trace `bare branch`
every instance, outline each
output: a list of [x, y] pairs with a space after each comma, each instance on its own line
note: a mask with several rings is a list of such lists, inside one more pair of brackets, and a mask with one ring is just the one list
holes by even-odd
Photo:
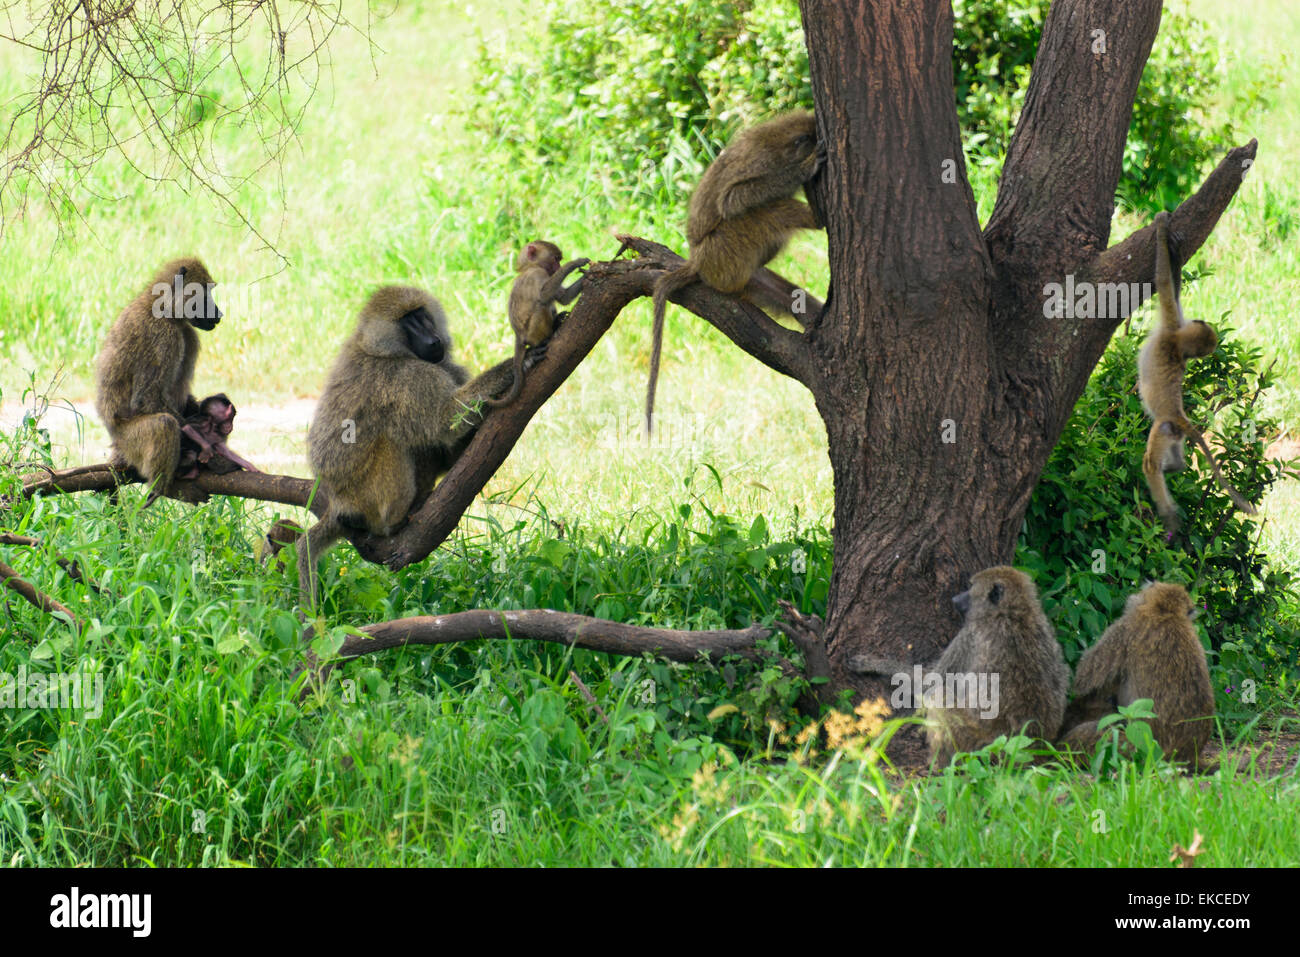
[[19, 576], [16, 570], [0, 561], [0, 582], [18, 594], [35, 607], [48, 614], [57, 613], [66, 615], [75, 630], [80, 631], [81, 627], [79, 619], [65, 606], [41, 592]]
[[[747, 353], [777, 371], [807, 384], [816, 374], [804, 334], [781, 326], [756, 306], [715, 291], [702, 282], [696, 282], [669, 297], [671, 301], [687, 308], [716, 328]], [[648, 276], [648, 284], [643, 294], [650, 295], [659, 271], [675, 268], [686, 261], [666, 246], [632, 236], [618, 235], [624, 247], [636, 251], [655, 271]], [[783, 284], [794, 286], [778, 276]]]
[[[194, 481], [177, 483], [179, 489], [195, 488], [206, 494], [218, 494], [298, 506], [306, 508], [310, 500], [312, 512], [323, 514], [325, 497], [317, 495], [318, 501], [312, 501], [313, 482], [308, 479], [243, 471], [235, 471], [222, 475], [203, 472]], [[141, 478], [133, 471], [116, 469], [111, 464], [104, 463], [45, 474], [35, 473], [23, 477], [22, 497], [91, 491], [111, 491], [121, 486], [140, 482]]]
[[[54, 558], [59, 567], [73, 580], [86, 585], [97, 593], [101, 592], [99, 586], [85, 578], [84, 574], [76, 561], [70, 560], [55, 553]], [[0, 533], [0, 544], [34, 547], [41, 547], [42, 541], [38, 538], [11, 533]]]
[[441, 644], [483, 639], [536, 640], [631, 657], [651, 654], [676, 662], [716, 661], [731, 654], [752, 660], [761, 656], [755, 643], [770, 636], [772, 629], [757, 624], [741, 630], [685, 631], [634, 626], [592, 617], [543, 609], [516, 611], [475, 610], [440, 616], [419, 616], [367, 625], [361, 629], [369, 638], [348, 637], [337, 655], [344, 659], [412, 644]]
[[[1201, 248], [1236, 194], [1256, 155], [1258, 142], [1252, 138], [1249, 143], [1231, 150], [1206, 179], [1200, 188], [1171, 213], [1169, 230], [1178, 248], [1179, 259], [1185, 263]], [[1095, 282], [1151, 284], [1155, 269], [1154, 225], [1150, 224], [1136, 231], [1098, 256], [1087, 273], [1087, 278]], [[1098, 319], [1114, 328], [1124, 316]], [[1135, 309], [1140, 301], [1132, 304]]]
[[[148, 181], [196, 185], [213, 196], [254, 233], [265, 240], [230, 197], [256, 172], [278, 160], [295, 135], [325, 69], [324, 46], [339, 27], [352, 28], [338, 3], [315, 0], [207, 0], [190, 3], [90, 3], [83, 0], [48, 0], [40, 5], [21, 0], [0, 0], [0, 37], [31, 52], [36, 75], [30, 86], [3, 105], [7, 121], [0, 130], [0, 227], [24, 210], [33, 189], [61, 218], [81, 200], [65, 184], [88, 190], [86, 171], [110, 154], [117, 155]], [[253, 126], [261, 153], [243, 173], [229, 171], [229, 155], [218, 156], [218, 135], [230, 123]]]

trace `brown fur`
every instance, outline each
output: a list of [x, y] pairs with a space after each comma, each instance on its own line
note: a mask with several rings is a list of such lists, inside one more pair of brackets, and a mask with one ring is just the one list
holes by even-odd
[[160, 495], [175, 493], [174, 477], [180, 457], [182, 419], [198, 410], [191, 389], [200, 342], [195, 327], [208, 330], [220, 322], [220, 312], [208, 294], [191, 304], [198, 315], [186, 318], [187, 299], [174, 303], [175, 284], [179, 278], [184, 291], [201, 288], [210, 291], [213, 280], [205, 266], [196, 258], [189, 257], [168, 262], [124, 309], [108, 332], [96, 362], [96, 408], [113, 441], [115, 463], [130, 466], [152, 485], [149, 503]]
[[1097, 720], [1140, 698], [1151, 698], [1157, 719], [1150, 722], [1153, 735], [1169, 758], [1197, 763], [1199, 754], [1212, 733], [1214, 699], [1206, 658], [1192, 622], [1193, 604], [1182, 586], [1154, 582], [1128, 598], [1125, 612], [1080, 659], [1074, 682], [1074, 698], [1066, 713], [1062, 743], [1072, 749], [1090, 754], [1099, 740]]
[[216, 474], [225, 474], [242, 469], [260, 473], [260, 469], [228, 447], [226, 440], [233, 430], [233, 423], [238, 411], [226, 394], [218, 393], [199, 400], [197, 411], [185, 417], [181, 431], [181, 454], [177, 472], [179, 478], [193, 478], [204, 471]]
[[934, 670], [946, 674], [973, 672], [999, 675], [998, 716], [986, 720], [976, 710], [927, 708], [926, 716], [934, 721], [928, 734], [932, 759], [940, 766], [947, 765], [955, 752], [977, 750], [1002, 735], [1018, 734], [1027, 727], [1029, 733], [1051, 741], [1060, 730], [1069, 678], [1060, 644], [1042, 610], [1034, 583], [1027, 575], [1006, 565], [983, 570], [973, 576], [970, 589], [954, 601], [967, 607], [965, 623], [938, 660]]
[[[501, 363], [471, 380], [468, 372], [452, 360], [452, 344], [445, 315], [437, 299], [414, 287], [388, 286], [375, 291], [362, 310], [354, 333], [342, 346], [317, 407], [309, 433], [309, 457], [329, 509], [300, 544], [299, 573], [303, 607], [315, 604], [316, 564], [323, 552], [349, 528], [387, 537], [399, 529], [416, 501], [426, 495], [461, 455], [481, 420], [480, 403], [504, 390], [510, 384], [511, 362]], [[435, 352], [429, 359], [417, 356], [415, 341], [403, 323], [410, 317]]]
[[[818, 172], [822, 161], [813, 114], [795, 111], [741, 131], [715, 159], [698, 183], [690, 201], [687, 230], [690, 253], [689, 262], [657, 279], [653, 294], [654, 319], [646, 411], [646, 430], [651, 429], [662, 342], [664, 314], [668, 296], [698, 279], [722, 292], [754, 299], [768, 308], [790, 311], [789, 284], [777, 280], [774, 274], [759, 270], [782, 249], [796, 230], [823, 228], [808, 205], [792, 196]], [[822, 305], [809, 297], [809, 310], [819, 311]]]
[[543, 240], [535, 240], [521, 250], [516, 263], [517, 276], [512, 286], [508, 304], [508, 317], [515, 334], [515, 347], [513, 359], [514, 381], [509, 392], [503, 398], [488, 400], [487, 404], [494, 407], [505, 405], [516, 399], [523, 385], [525, 352], [542, 344], [551, 337], [559, 321], [555, 301], [567, 306], [580, 292], [585, 278], [581, 276], [565, 289], [563, 282], [572, 271], [588, 264], [588, 259], [577, 259], [561, 266], [562, 252], [556, 244]]
[[1180, 471], [1186, 467], [1185, 440], [1189, 435], [1197, 442], [1210, 465], [1215, 479], [1242, 512], [1255, 515], [1255, 508], [1227, 483], [1200, 430], [1186, 417], [1183, 401], [1183, 385], [1188, 358], [1207, 357], [1217, 348], [1218, 340], [1215, 331], [1203, 321], [1184, 321], [1170, 260], [1167, 212], [1160, 212], [1156, 218], [1156, 287], [1160, 302], [1160, 323], [1144, 345], [1139, 358], [1139, 390], [1144, 408], [1153, 421], [1143, 460], [1143, 471], [1158, 512], [1171, 539], [1178, 526], [1177, 512], [1163, 474], [1168, 471]]
[[[1006, 565], [985, 569], [973, 576], [970, 589], [953, 599], [966, 616], [962, 627], [936, 662], [923, 668], [945, 676], [959, 674], [998, 675], [997, 716], [982, 717], [978, 708], [943, 708], [940, 702], [926, 702], [922, 711], [929, 720], [928, 739], [932, 761], [945, 767], [956, 752], [980, 749], [1002, 735], [1015, 735], [1025, 730], [1043, 740], [1052, 741], [1060, 730], [1070, 676], [1058, 641], [1041, 607], [1036, 589], [1028, 575]], [[864, 674], [912, 673], [911, 664], [863, 655], [852, 658], [849, 669]]]

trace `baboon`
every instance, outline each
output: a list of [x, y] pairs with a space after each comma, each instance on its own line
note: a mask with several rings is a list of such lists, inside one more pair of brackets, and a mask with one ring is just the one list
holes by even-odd
[[1191, 620], [1195, 607], [1184, 588], [1174, 584], [1153, 582], [1128, 598], [1123, 615], [1081, 657], [1074, 680], [1074, 698], [1066, 711], [1062, 744], [1090, 755], [1099, 739], [1097, 720], [1141, 698], [1151, 698], [1156, 719], [1149, 724], [1155, 739], [1167, 756], [1197, 764], [1201, 749], [1210, 737], [1215, 706], [1206, 657]]
[[225, 393], [218, 393], [200, 400], [196, 413], [186, 416], [181, 431], [181, 453], [177, 477], [192, 480], [202, 471], [224, 474], [241, 469], [256, 472], [261, 471], [227, 446], [225, 439], [233, 432], [233, 421], [238, 411]]
[[[423, 289], [390, 285], [375, 291], [361, 311], [355, 331], [342, 347], [329, 375], [309, 431], [309, 458], [328, 509], [299, 545], [299, 576], [303, 608], [315, 605], [317, 560], [348, 529], [388, 537], [404, 524], [410, 509], [429, 492], [463, 452], [482, 418], [477, 405], [508, 388], [513, 372], [510, 360], [493, 367], [475, 378], [452, 360], [452, 342], [442, 305]], [[529, 352], [526, 368], [544, 356], [545, 345]]]
[[[923, 670], [938, 673], [945, 686], [971, 688], [970, 677], [997, 676], [994, 701], [997, 714], [983, 717], [979, 706], [957, 707], [930, 694], [923, 702], [931, 760], [941, 767], [948, 764], [955, 752], [977, 750], [1003, 735], [1019, 734], [1025, 727], [1038, 739], [1053, 741], [1061, 728], [1069, 676], [1061, 648], [1044, 613], [1031, 578], [1008, 565], [986, 569], [973, 576], [970, 588], [952, 599], [966, 621], [937, 661]], [[913, 667], [905, 663], [857, 655], [850, 662], [851, 669], [860, 673], [881, 674], [912, 673]]]
[[277, 557], [284, 546], [299, 543], [304, 530], [295, 520], [277, 518], [255, 547], [255, 556], [259, 563], [264, 563], [269, 559]]
[[[659, 277], [653, 291], [654, 318], [646, 410], [646, 431], [650, 432], [660, 359], [665, 308], [668, 296], [697, 279], [726, 294], [741, 294], [764, 307], [790, 313], [795, 286], [763, 267], [782, 249], [791, 235], [799, 229], [819, 229], [824, 227], [807, 204], [793, 197], [795, 192], [817, 174], [826, 156], [819, 146], [813, 113], [797, 110], [741, 131], [708, 167], [690, 199], [687, 234], [690, 251], [688, 263]], [[822, 303], [806, 296], [807, 310], [818, 313]], [[804, 315], [794, 315], [806, 327]]]
[[1153, 421], [1143, 460], [1143, 472], [1170, 541], [1178, 528], [1177, 511], [1166, 484], [1164, 472], [1186, 468], [1185, 440], [1189, 435], [1197, 442], [1210, 465], [1215, 479], [1241, 511], [1252, 515], [1257, 511], [1239, 492], [1227, 483], [1200, 429], [1187, 419], [1183, 403], [1183, 385], [1188, 358], [1209, 356], [1217, 348], [1218, 339], [1214, 330], [1202, 320], [1184, 321], [1170, 256], [1167, 211], [1156, 215], [1156, 288], [1160, 302], [1159, 327], [1151, 333], [1139, 356], [1138, 385], [1144, 409]]
[[487, 404], [496, 408], [514, 401], [522, 388], [524, 373], [523, 366], [526, 349], [537, 346], [549, 339], [560, 320], [554, 303], [569, 304], [580, 292], [585, 278], [581, 276], [566, 288], [562, 283], [572, 271], [587, 265], [590, 259], [574, 259], [561, 267], [562, 253], [556, 244], [543, 240], [537, 240], [527, 244], [520, 252], [516, 264], [517, 276], [512, 286], [508, 303], [508, 317], [515, 334], [513, 366], [514, 382], [509, 392], [502, 398], [489, 400]]
[[206, 267], [195, 257], [173, 260], [162, 267], [144, 290], [125, 307], [110, 329], [96, 362], [96, 408], [112, 439], [114, 465], [131, 467], [152, 485], [146, 504], [151, 504], [159, 495], [175, 493], [174, 479], [181, 452], [181, 428], [184, 418], [199, 411], [191, 389], [200, 340], [195, 330], [211, 331], [223, 317], [212, 296], [213, 281]]

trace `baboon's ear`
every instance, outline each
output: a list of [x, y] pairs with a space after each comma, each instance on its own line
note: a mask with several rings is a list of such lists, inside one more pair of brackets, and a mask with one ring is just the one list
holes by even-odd
[[187, 272], [187, 267], [181, 266], [176, 277], [177, 282], [183, 286], [185, 283]]
[[995, 606], [998, 605], [1003, 594], [1003, 586], [999, 583], [993, 586], [990, 590], [988, 598], [990, 604]]

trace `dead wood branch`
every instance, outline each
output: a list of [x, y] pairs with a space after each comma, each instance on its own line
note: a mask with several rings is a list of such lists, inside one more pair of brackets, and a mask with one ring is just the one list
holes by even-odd
[[[56, 553], [54, 557], [56, 562], [63, 571], [75, 581], [86, 585], [98, 594], [102, 591], [95, 583], [86, 579], [77, 562], [61, 556]], [[13, 545], [29, 547], [39, 547], [43, 544], [39, 538], [11, 533], [0, 533], [0, 544]]]
[[412, 644], [441, 644], [483, 639], [536, 640], [631, 657], [650, 654], [672, 661], [689, 663], [704, 660], [716, 661], [731, 654], [750, 659], [760, 657], [755, 643], [771, 635], [771, 629], [757, 624], [741, 630], [684, 631], [635, 626], [582, 615], [541, 609], [513, 611], [474, 610], [439, 616], [418, 616], [373, 624], [360, 628], [369, 638], [348, 637], [337, 654], [344, 659]]
[[75, 630], [80, 631], [81, 625], [78, 618], [65, 606], [41, 592], [19, 576], [16, 570], [0, 561], [0, 581], [8, 588], [18, 594], [35, 607], [48, 614], [58, 613], [66, 615]]

